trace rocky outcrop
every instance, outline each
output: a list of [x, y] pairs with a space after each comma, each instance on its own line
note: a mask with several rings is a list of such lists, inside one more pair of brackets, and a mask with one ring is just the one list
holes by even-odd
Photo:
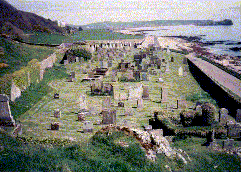
[[155, 161], [156, 157], [156, 154], [164, 154], [168, 157], [172, 159], [182, 160], [183, 164], [187, 164], [191, 160], [187, 153], [184, 150], [172, 148], [166, 138], [159, 134], [153, 130], [149, 131], [144, 131], [140, 129], [135, 128], [131, 128], [124, 126], [117, 126], [109, 125], [97, 131], [95, 135], [97, 135], [101, 133], [111, 133], [114, 131], [121, 131], [125, 133], [126, 135], [135, 137], [141, 145], [142, 149], [145, 150], [147, 158], [153, 161]]

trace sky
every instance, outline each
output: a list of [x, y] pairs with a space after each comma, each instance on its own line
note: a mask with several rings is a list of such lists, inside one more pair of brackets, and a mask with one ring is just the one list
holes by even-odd
[[110, 21], [114, 22], [121, 21], [129, 22], [134, 21], [166, 20], [196, 20], [207, 19], [218, 20], [228, 18], [230, 17], [230, 9], [240, 9], [241, 0], [172, 0], [6, 0], [11, 4], [20, 10], [31, 12], [52, 20], [58, 20], [67, 23], [67, 24], [82, 25], [99, 22]]

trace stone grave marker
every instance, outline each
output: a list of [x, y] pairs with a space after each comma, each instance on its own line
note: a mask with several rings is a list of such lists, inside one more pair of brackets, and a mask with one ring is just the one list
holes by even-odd
[[236, 122], [241, 123], [241, 109], [237, 109], [236, 118]]
[[141, 98], [137, 100], [137, 108], [142, 109], [144, 106], [143, 99]]
[[103, 98], [102, 105], [102, 111], [109, 110], [111, 107], [111, 97], [109, 96], [107, 96]]
[[180, 66], [178, 70], [179, 76], [183, 76], [183, 68], [181, 67]]
[[229, 113], [227, 109], [225, 108], [221, 108], [219, 112], [219, 122], [223, 122], [226, 123], [227, 121], [228, 113]]
[[58, 109], [57, 108], [54, 112], [54, 117], [57, 118], [61, 118], [61, 111]]
[[122, 100], [127, 100], [128, 98], [128, 94], [123, 91], [122, 92], [121, 90], [119, 99]]
[[134, 71], [134, 73], [133, 74], [136, 81], [140, 81], [140, 71]]
[[196, 114], [202, 115], [202, 110], [201, 105], [197, 105], [199, 106], [196, 106], [195, 111], [198, 113]]
[[147, 72], [141, 72], [141, 80], [144, 81], [149, 81], [147, 74]]
[[162, 95], [161, 93], [162, 98], [161, 96], [163, 102], [166, 102], [168, 99], [168, 88], [166, 87], [162, 87], [161, 89], [162, 91]]
[[85, 119], [85, 113], [81, 112], [79, 112], [77, 116], [78, 117], [78, 121], [84, 121]]
[[51, 123], [51, 130], [59, 130], [59, 122], [53, 122], [55, 123]]
[[89, 121], [85, 121], [83, 124], [83, 128], [82, 126], [83, 130], [84, 133], [90, 132], [93, 132], [93, 123]]
[[87, 101], [86, 98], [86, 96], [84, 95], [80, 95], [79, 100], [80, 110], [87, 110], [88, 109], [86, 101]]
[[4, 94], [0, 94], [0, 125], [14, 127], [15, 125], [15, 119], [14, 121], [12, 114], [11, 116], [11, 112], [9, 104], [9, 98], [8, 96]]
[[103, 118], [102, 123], [103, 124], [115, 124], [116, 122], [116, 110], [112, 110], [108, 111], [102, 111]]
[[170, 71], [169, 67], [169, 63], [167, 63], [166, 66], [166, 71], [164, 72], [169, 72]]
[[79, 59], [81, 58], [77, 57], [76, 58], [76, 62], [77, 62], [81, 61]]
[[224, 149], [228, 150], [233, 149], [234, 145], [234, 139], [228, 139], [224, 140], [222, 144], [223, 144], [222, 147]]
[[64, 65], [67, 65], [68, 64], [68, 60], [64, 60]]
[[143, 86], [143, 93], [142, 97], [144, 100], [149, 99], [149, 87], [147, 86]]
[[227, 129], [228, 134], [227, 134], [229, 138], [240, 138], [241, 136], [241, 124], [239, 123], [234, 124], [236, 123], [228, 123], [227, 126], [228, 126]]

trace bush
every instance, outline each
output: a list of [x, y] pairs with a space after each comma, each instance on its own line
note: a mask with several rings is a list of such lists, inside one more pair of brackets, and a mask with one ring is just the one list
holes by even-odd
[[205, 103], [201, 106], [202, 110], [203, 124], [209, 126], [213, 124], [215, 120], [216, 114], [216, 109], [214, 105], [210, 103]]
[[192, 125], [195, 113], [193, 110], [185, 111], [185, 110], [181, 112], [180, 116], [181, 122], [184, 127], [188, 127]]

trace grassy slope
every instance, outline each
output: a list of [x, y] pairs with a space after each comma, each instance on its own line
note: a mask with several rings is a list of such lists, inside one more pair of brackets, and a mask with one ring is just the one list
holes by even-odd
[[49, 47], [33, 46], [18, 43], [10, 41], [0, 37], [0, 47], [3, 47], [5, 52], [4, 55], [0, 55], [0, 63], [5, 63], [9, 65], [9, 67], [0, 69], [0, 77], [7, 73], [13, 73], [13, 72], [18, 70], [22, 67], [27, 65], [29, 61], [33, 60], [31, 59], [36, 59], [39, 61], [41, 61], [46, 58], [52, 53], [54, 52], [54, 49]]
[[102, 29], [92, 29], [90, 30], [84, 30], [76, 33], [69, 36], [65, 36], [57, 34], [52, 34], [38, 33], [34, 33], [34, 34], [29, 36], [29, 38], [25, 40], [26, 42], [37, 43], [55, 44], [59, 44], [67, 42], [72, 42], [86, 40], [100, 40], [119, 39], [130, 39], [143, 38], [142, 36], [124, 35], [120, 33], [112, 32]]

